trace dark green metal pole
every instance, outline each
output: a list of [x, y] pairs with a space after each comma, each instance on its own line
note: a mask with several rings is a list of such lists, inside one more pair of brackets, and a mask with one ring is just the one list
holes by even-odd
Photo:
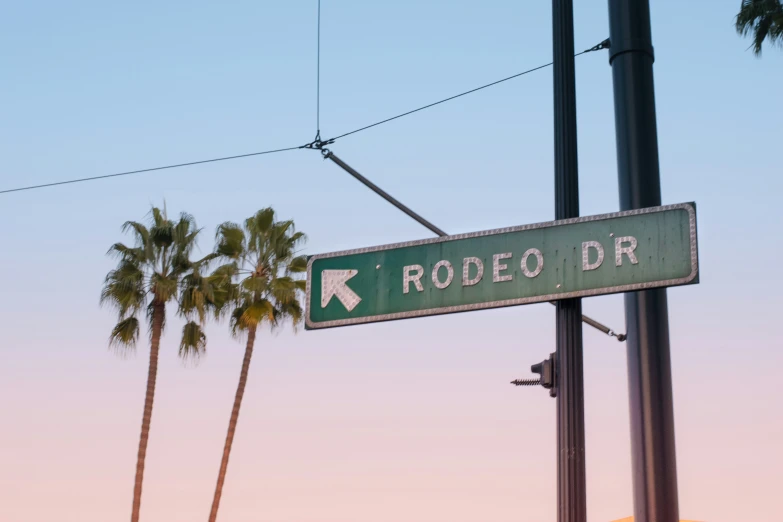
[[[658, 289], [626, 294], [627, 353], [635, 522], [675, 522], [679, 521], [671, 369], [666, 289]], [[609, 0], [610, 42], [610, 62], [612, 66], [619, 187], [621, 211], [661, 205], [661, 194], [653, 74], [654, 55], [651, 37], [649, 0]]]
[[[556, 378], [558, 457], [558, 522], [586, 522], [586, 512], [584, 401], [582, 334], [582, 310], [580, 298], [556, 301]], [[579, 203], [573, 21], [573, 0], [553, 0], [553, 76], [554, 98], [555, 176], [555, 205], [556, 219], [579, 217]]]

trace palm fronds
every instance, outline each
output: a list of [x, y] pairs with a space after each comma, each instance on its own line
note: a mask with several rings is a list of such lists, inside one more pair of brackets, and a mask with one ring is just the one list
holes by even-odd
[[742, 37], [752, 33], [754, 54], [760, 57], [762, 50], [762, 46], [765, 40], [772, 45], [783, 45], [783, 5], [780, 0], [742, 0], [740, 12], [736, 15], [735, 28]]

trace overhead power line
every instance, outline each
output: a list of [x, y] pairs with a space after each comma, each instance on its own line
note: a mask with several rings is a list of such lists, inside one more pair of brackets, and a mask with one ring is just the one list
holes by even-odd
[[[324, 146], [333, 143], [337, 140], [432, 107], [487, 88], [553, 65], [551, 62], [516, 74], [417, 108], [380, 121], [322, 141], [318, 134], [315, 141], [304, 145], [216, 158], [181, 163], [96, 176], [73, 179], [56, 182], [40, 184], [0, 190], [0, 195], [43, 188], [91, 181], [184, 167], [231, 160], [301, 149], [320, 149]], [[576, 54], [577, 57], [590, 52], [608, 48], [609, 44], [608, 39], [595, 46]], [[320, 101], [317, 101], [317, 112], [320, 108]], [[318, 115], [316, 124], [320, 124], [320, 116]], [[319, 99], [320, 87], [318, 86], [317, 95]]]
[[[409, 115], [467, 95], [510, 80], [517, 78], [553, 65], [553, 61], [539, 66], [478, 87], [423, 106], [417, 108], [357, 129], [342, 134], [324, 141], [330, 143], [342, 138], [380, 125]], [[607, 39], [595, 46], [573, 55], [577, 57], [587, 53], [603, 49], [609, 47], [609, 40]]]
[[316, 90], [316, 95], [317, 101], [316, 108], [317, 130], [315, 139], [320, 141], [320, 45], [321, 13], [321, 1], [318, 0], [317, 34], [317, 67]]
[[305, 148], [300, 146], [251, 153], [182, 163], [156, 167], [110, 174], [96, 176], [42, 184], [21, 187], [10, 189], [0, 190], [0, 194], [24, 191], [42, 188], [83, 182], [130, 175], [196, 165], [230, 160], [263, 155]]
[[[545, 64], [496, 81], [461, 93], [426, 105], [400, 114], [380, 121], [337, 136], [330, 140], [336, 140], [383, 124], [403, 117], [435, 106], [478, 91], [507, 81], [536, 71], [552, 65], [552, 62]], [[580, 53], [574, 56], [579, 56]]]

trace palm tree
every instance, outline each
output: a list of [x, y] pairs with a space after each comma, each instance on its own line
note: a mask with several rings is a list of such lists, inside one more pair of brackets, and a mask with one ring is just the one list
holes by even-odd
[[306, 257], [296, 255], [296, 248], [306, 240], [303, 233], [295, 231], [293, 221], [275, 221], [275, 212], [270, 208], [264, 208], [245, 221], [244, 227], [228, 222], [219, 226], [216, 233], [216, 254], [227, 262], [215, 270], [211, 276], [214, 286], [220, 289], [215, 295], [214, 301], [219, 313], [230, 313], [230, 323], [232, 334], [236, 337], [247, 335], [245, 352], [238, 385], [230, 419], [209, 520], [215, 522], [223, 489], [230, 454], [248, 376], [248, 372], [258, 328], [265, 325], [273, 329], [290, 320], [294, 328], [302, 322], [303, 312], [297, 295], [305, 289], [306, 281], [291, 276], [306, 271]]
[[[177, 221], [168, 220], [165, 210], [153, 207], [150, 214], [149, 227], [135, 221], [127, 221], [122, 228], [123, 232], [131, 231], [136, 242], [133, 248], [117, 242], [109, 249], [108, 255], [118, 258], [118, 267], [107, 274], [101, 296], [101, 304], [109, 305], [117, 310], [120, 319], [110, 334], [110, 346], [123, 352], [134, 351], [139, 337], [140, 325], [139, 314], [144, 308], [151, 340], [148, 376], [134, 486], [131, 522], [138, 522], [145, 462], [156, 381], [160, 340], [166, 321], [166, 304], [177, 299], [179, 286], [189, 282], [191, 287], [195, 286], [193, 279], [199, 269], [211, 256], [196, 262], [189, 260], [199, 232], [191, 215], [182, 213]], [[189, 319], [183, 329], [179, 352], [182, 358], [196, 357], [205, 351], [206, 339], [202, 327], [206, 303], [184, 297], [210, 291], [206, 288], [180, 293], [184, 296], [177, 312]], [[198, 314], [199, 323], [191, 319]]]
[[738, 33], [743, 36], [753, 33], [753, 41], [754, 55], [760, 56], [764, 40], [768, 40], [770, 44], [783, 44], [783, 6], [780, 0], [742, 0], [741, 9], [736, 18], [735, 26]]

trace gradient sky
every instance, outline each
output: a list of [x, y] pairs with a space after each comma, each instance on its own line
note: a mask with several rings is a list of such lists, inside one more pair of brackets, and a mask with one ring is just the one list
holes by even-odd
[[[259, 335], [221, 508], [221, 522], [543, 522], [555, 520], [555, 403], [544, 390], [509, 386], [554, 349], [554, 308], [542, 304], [324, 331]], [[239, 220], [269, 204], [309, 235], [308, 254], [429, 237], [428, 232], [312, 151], [294, 152], [0, 196], [0, 520], [8, 522], [114, 522], [128, 519], [148, 359], [148, 345], [123, 361], [106, 348], [114, 314], [97, 306], [101, 282], [114, 263], [104, 255], [127, 219], [143, 219], [152, 203], [193, 213], [204, 230], [200, 251], [209, 252], [217, 223]], [[757, 60], [732, 28], [739, 0], [651, 2], [663, 203], [698, 202], [701, 283], [669, 291], [680, 506], [681, 518], [719, 522], [782, 520], [783, 408], [779, 397], [783, 339], [778, 330], [783, 246], [780, 239], [782, 50], [767, 47]], [[315, 135], [315, 2], [191, 1], [112, 3], [96, 1], [6, 2], [0, 20], [0, 189], [297, 145]], [[551, 69], [544, 70], [342, 140], [332, 147], [342, 158], [448, 232], [457, 233], [550, 220], [554, 216]], [[551, 60], [551, 4], [505, 0], [368, 2], [323, 0], [321, 133], [326, 138]], [[190, 522], [207, 518], [243, 350], [222, 324], [208, 326], [209, 352], [197, 367], [185, 367], [176, 356], [180, 324], [173, 311], [164, 337], [142, 505], [143, 522]], [[589, 520], [606, 522], [632, 514], [625, 345], [585, 328], [585, 378]], [[577, 58], [581, 210], [584, 215], [618, 211], [611, 72], [606, 51]], [[576, 2], [576, 48], [589, 48], [608, 36], [607, 5], [602, 1]], [[625, 330], [621, 295], [585, 299], [584, 311], [620, 332]]]

